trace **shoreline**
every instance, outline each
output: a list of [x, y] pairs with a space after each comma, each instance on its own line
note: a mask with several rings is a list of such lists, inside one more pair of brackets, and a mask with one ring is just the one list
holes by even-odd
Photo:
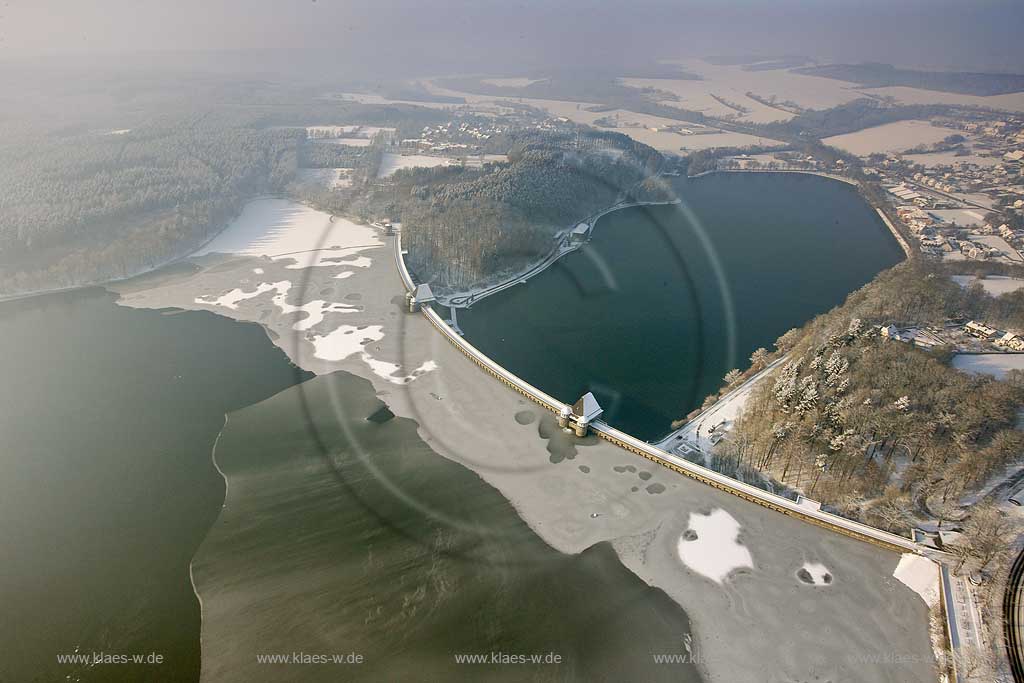
[[623, 209], [645, 206], [670, 205], [678, 204], [682, 201], [678, 198], [674, 200], [658, 201], [641, 201], [626, 203], [620, 202], [589, 216], [575, 225], [586, 223], [590, 226], [587, 239], [579, 243], [570, 245], [566, 243], [573, 226], [563, 229], [556, 233], [556, 246], [542, 259], [510, 276], [504, 278], [496, 284], [458, 291], [451, 295], [437, 297], [438, 302], [450, 308], [470, 308], [474, 303], [518, 284], [524, 284], [531, 278], [543, 272], [565, 256], [579, 250], [596, 228], [598, 220], [607, 214]]
[[712, 169], [693, 176], [687, 176], [687, 179], [694, 179], [717, 173], [786, 173], [810, 175], [831, 179], [855, 187], [860, 195], [868, 205], [878, 213], [883, 223], [893, 236], [903, 251], [907, 260], [914, 258], [914, 251], [904, 237], [892, 223], [886, 215], [881, 207], [875, 205], [861, 189], [860, 183], [848, 178], [819, 171], [796, 169]]
[[700, 178], [709, 175], [717, 173], [787, 173], [811, 175], [832, 179], [859, 188], [859, 184], [854, 180], [841, 176], [827, 173], [819, 171], [799, 169], [711, 169], [692, 176], [686, 176], [687, 180]]
[[206, 247], [216, 239], [241, 216], [245, 206], [256, 200], [276, 198], [299, 202], [283, 194], [265, 194], [251, 197], [244, 200], [241, 208], [236, 215], [200, 244], [191, 248], [185, 253], [168, 259], [158, 264], [144, 268], [129, 275], [59, 288], [18, 293], [7, 295], [0, 295], [0, 304], [52, 294], [73, 292], [94, 287], [103, 287], [124, 283], [136, 278], [147, 276], [159, 270], [187, 260]]

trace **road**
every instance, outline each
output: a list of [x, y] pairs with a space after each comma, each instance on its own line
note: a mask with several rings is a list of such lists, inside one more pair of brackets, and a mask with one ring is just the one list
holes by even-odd
[[684, 451], [689, 446], [705, 453], [714, 446], [710, 440], [710, 429], [716, 425], [724, 424], [725, 429], [730, 428], [738, 416], [750, 393], [759, 381], [775, 370], [787, 358], [784, 356], [774, 361], [703, 411], [681, 427], [654, 444], [659, 447], [677, 453], [682, 446]]

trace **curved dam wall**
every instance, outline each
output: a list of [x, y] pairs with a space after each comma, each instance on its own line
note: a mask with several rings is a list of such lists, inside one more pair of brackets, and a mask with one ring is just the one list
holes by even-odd
[[[900, 553], [907, 552], [920, 553], [922, 549], [910, 539], [823, 511], [801, 506], [787, 498], [763, 490], [688, 461], [618, 430], [599, 420], [591, 423], [590, 427], [596, 435], [626, 450], [674, 471], [758, 505], [797, 518], [825, 529]], [[571, 407], [521, 379], [493, 361], [461, 336], [429, 306], [423, 306], [420, 311], [446, 339], [486, 372], [525, 397], [558, 415], [563, 409]], [[396, 264], [405, 289], [411, 293], [416, 287], [405, 264], [400, 234], [394, 238]]]

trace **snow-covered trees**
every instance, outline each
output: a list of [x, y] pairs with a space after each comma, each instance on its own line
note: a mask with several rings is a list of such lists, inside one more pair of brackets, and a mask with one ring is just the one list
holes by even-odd
[[854, 498], [863, 499], [855, 508], [875, 523], [894, 529], [905, 523], [912, 500], [924, 495], [930, 505], [938, 505], [937, 498], [955, 501], [964, 491], [980, 484], [1010, 461], [1024, 456], [1024, 433], [1015, 430], [1017, 406], [1024, 404], [1024, 387], [1018, 382], [998, 382], [986, 377], [970, 376], [946, 366], [943, 357], [900, 344], [884, 343], [861, 318], [831, 320], [831, 329], [817, 329], [798, 340], [791, 333], [789, 359], [766, 381], [755, 387], [728, 439], [743, 443], [747, 462], [794, 487], [810, 490], [823, 501], [845, 509]]

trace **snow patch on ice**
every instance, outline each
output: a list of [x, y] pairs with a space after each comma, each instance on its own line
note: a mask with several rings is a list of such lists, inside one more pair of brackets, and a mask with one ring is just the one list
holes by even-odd
[[318, 358], [328, 361], [340, 361], [350, 356], [363, 351], [365, 345], [374, 341], [378, 341], [384, 337], [383, 327], [379, 325], [373, 325], [360, 329], [356, 326], [346, 325], [341, 325], [325, 335], [312, 336], [310, 340], [314, 347], [314, 355]]
[[429, 360], [425, 362], [408, 375], [400, 375], [398, 374], [402, 369], [400, 365], [376, 359], [366, 353], [362, 353], [362, 359], [376, 375], [394, 384], [408, 384], [418, 377], [437, 368], [437, 364], [433, 360]]
[[292, 285], [288, 280], [275, 283], [261, 283], [252, 291], [246, 291], [240, 288], [233, 289], [224, 294], [219, 297], [212, 295], [207, 295], [195, 297], [194, 302], [196, 303], [214, 306], [222, 306], [233, 310], [237, 309], [240, 302], [257, 297], [267, 292], [274, 291], [279, 291], [280, 287], [284, 286], [286, 291]]
[[936, 605], [939, 598], [939, 581], [938, 566], [931, 560], [925, 557], [910, 553], [903, 553], [898, 565], [892, 574], [895, 578], [919, 594], [929, 607]]
[[260, 283], [254, 291], [248, 292], [236, 288], [219, 297], [210, 295], [197, 297], [193, 300], [197, 303], [215, 306], [222, 306], [235, 310], [241, 301], [251, 299], [271, 291], [277, 292], [272, 300], [284, 315], [302, 312], [307, 315], [293, 324], [292, 329], [299, 331], [307, 330], [322, 322], [327, 313], [349, 313], [359, 311], [358, 307], [350, 304], [313, 300], [300, 305], [292, 305], [286, 301], [293, 284], [287, 280], [271, 283]]
[[677, 550], [680, 560], [690, 569], [720, 584], [724, 581], [732, 571], [742, 568], [753, 568], [752, 556], [745, 546], [737, 542], [740, 526], [736, 519], [723, 509], [716, 509], [706, 515], [691, 513], [689, 517], [689, 529], [678, 539]]
[[832, 574], [824, 564], [813, 562], [805, 562], [802, 566], [802, 571], [806, 572], [806, 576], [810, 576], [810, 585], [820, 586], [829, 585], [832, 581]]

